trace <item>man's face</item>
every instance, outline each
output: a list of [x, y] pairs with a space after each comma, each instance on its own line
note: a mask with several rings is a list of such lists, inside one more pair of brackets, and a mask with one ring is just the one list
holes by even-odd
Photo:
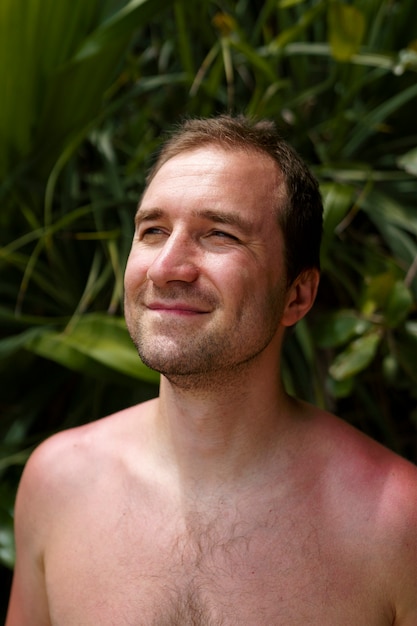
[[215, 146], [206, 146], [179, 155], [167, 161], [156, 174], [145, 193], [136, 216], [136, 230], [125, 274], [125, 314], [129, 331], [143, 361], [167, 376], [207, 375], [214, 372], [229, 371], [253, 360], [274, 344], [277, 359], [276, 336], [284, 305], [286, 278], [284, 268], [283, 241], [274, 208], [274, 190], [281, 177], [271, 158], [254, 153], [225, 151]]

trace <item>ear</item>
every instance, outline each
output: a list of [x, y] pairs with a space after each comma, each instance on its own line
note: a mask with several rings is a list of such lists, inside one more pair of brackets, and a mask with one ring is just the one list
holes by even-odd
[[286, 303], [281, 321], [282, 325], [287, 327], [292, 326], [305, 316], [312, 307], [316, 297], [320, 278], [319, 270], [315, 268], [311, 268], [302, 272], [294, 281], [288, 289]]

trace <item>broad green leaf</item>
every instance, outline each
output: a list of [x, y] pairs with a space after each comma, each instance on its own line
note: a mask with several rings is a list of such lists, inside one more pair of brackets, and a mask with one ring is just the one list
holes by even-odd
[[342, 310], [337, 312], [324, 315], [320, 317], [319, 321], [315, 324], [314, 331], [314, 337], [317, 344], [322, 348], [337, 347], [343, 345], [353, 338], [366, 332], [371, 327], [371, 323], [367, 320], [361, 318], [357, 312], [353, 310]]
[[348, 347], [336, 357], [329, 369], [330, 375], [337, 381], [343, 381], [354, 376], [363, 370], [371, 363], [375, 356], [381, 339], [381, 335], [378, 331], [374, 331], [357, 339], [350, 343]]
[[413, 298], [411, 292], [406, 286], [403, 281], [396, 281], [388, 296], [384, 312], [384, 316], [387, 323], [390, 327], [396, 327], [408, 317], [413, 305]]
[[331, 396], [335, 398], [344, 398], [349, 397], [352, 393], [355, 383], [354, 377], [347, 378], [339, 381], [332, 378], [330, 376], [326, 382], [326, 387]]
[[70, 369], [91, 373], [97, 364], [131, 377], [151, 382], [158, 382], [158, 374], [149, 369], [141, 362], [131, 341], [123, 320], [103, 314], [89, 314], [81, 317], [65, 332], [60, 332], [48, 330], [31, 338], [26, 344], [26, 348], [44, 357], [58, 362]]
[[391, 292], [395, 284], [395, 277], [390, 271], [382, 274], [368, 278], [367, 283], [363, 297], [362, 312], [366, 315], [372, 315], [375, 311], [384, 309], [386, 305]]
[[334, 1], [329, 4], [328, 15], [329, 39], [332, 54], [336, 60], [343, 62], [347, 61], [358, 51], [363, 40], [366, 24], [364, 15], [356, 6], [350, 5], [338, 1]]

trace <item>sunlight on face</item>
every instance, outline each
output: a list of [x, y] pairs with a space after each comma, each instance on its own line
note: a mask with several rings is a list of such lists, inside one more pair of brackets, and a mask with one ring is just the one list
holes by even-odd
[[283, 307], [285, 279], [282, 238], [273, 207], [273, 200], [279, 174], [273, 161], [267, 157], [245, 152], [227, 152], [216, 147], [210, 146], [175, 156], [161, 167], [144, 195], [136, 217], [136, 231], [126, 271], [126, 317], [129, 330], [144, 362], [166, 375], [206, 374], [211, 371], [228, 369], [249, 361], [266, 349], [276, 335]]

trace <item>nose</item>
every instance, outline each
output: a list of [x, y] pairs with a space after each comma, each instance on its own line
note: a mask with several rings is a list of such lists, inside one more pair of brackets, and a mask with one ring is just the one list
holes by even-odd
[[190, 283], [194, 282], [197, 278], [199, 274], [199, 270], [196, 264], [195, 252], [193, 249], [193, 244], [184, 236], [172, 233], [166, 240], [162, 248], [149, 266], [147, 273], [147, 278], [152, 281], [155, 285], [161, 287], [170, 282], [175, 281]]

